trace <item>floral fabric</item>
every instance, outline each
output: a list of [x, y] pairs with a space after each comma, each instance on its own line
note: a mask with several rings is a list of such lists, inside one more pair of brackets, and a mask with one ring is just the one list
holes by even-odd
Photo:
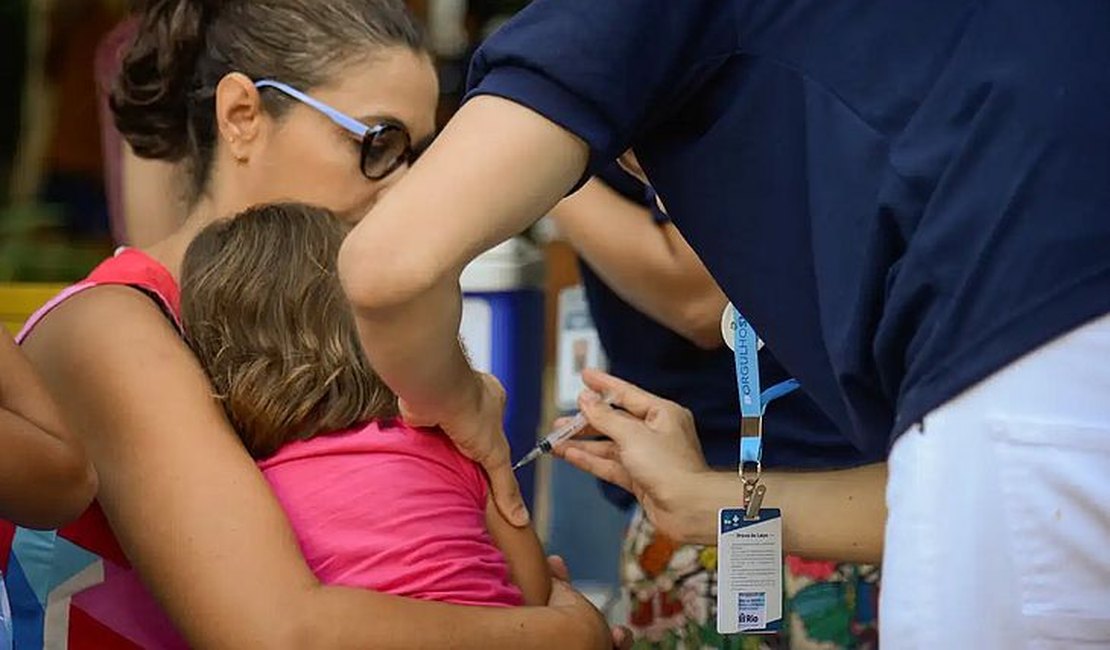
[[655, 530], [638, 508], [626, 535], [621, 554], [621, 577], [623, 594], [630, 604], [629, 625], [636, 638], [633, 650], [698, 650], [709, 648], [737, 650], [873, 650], [878, 648], [876, 619], [880, 570], [873, 566], [808, 561], [788, 556], [785, 567], [786, 621], [781, 635], [719, 635], [716, 631], [716, 548], [678, 544]]

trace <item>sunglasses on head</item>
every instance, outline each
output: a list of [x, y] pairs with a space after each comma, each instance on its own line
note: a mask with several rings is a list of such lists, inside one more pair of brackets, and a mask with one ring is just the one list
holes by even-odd
[[417, 155], [412, 146], [410, 135], [403, 126], [390, 122], [383, 122], [370, 126], [286, 84], [276, 81], [267, 79], [254, 82], [255, 87], [261, 89], [272, 88], [315, 109], [323, 114], [336, 124], [359, 138], [361, 143], [360, 158], [360, 171], [369, 180], [381, 180], [403, 165], [412, 163]]

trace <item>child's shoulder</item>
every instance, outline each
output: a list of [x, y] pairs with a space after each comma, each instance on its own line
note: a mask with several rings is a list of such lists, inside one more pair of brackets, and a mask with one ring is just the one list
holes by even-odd
[[[259, 462], [259, 467], [265, 471], [291, 469], [296, 466], [308, 467], [303, 463], [329, 460], [338, 463], [348, 462], [351, 458], [362, 455], [402, 457], [411, 461], [418, 461], [426, 467], [439, 467], [467, 488], [481, 505], [485, 503], [487, 489], [485, 476], [479, 465], [469, 459], [459, 451], [443, 431], [438, 428], [413, 427], [398, 419], [371, 422], [344, 430], [318, 435], [308, 440], [292, 442], [284, 446], [273, 456]], [[361, 466], [369, 466], [360, 461]]]
[[468, 468], [477, 466], [459, 451], [443, 431], [434, 427], [414, 427], [397, 418], [370, 422], [346, 429], [317, 435], [310, 439], [292, 442], [284, 446], [272, 457], [261, 462], [263, 466], [277, 462], [313, 456], [344, 454], [398, 452], [423, 456], [443, 462], [457, 463]]
[[481, 507], [485, 504], [488, 489], [485, 475], [479, 464], [466, 457], [439, 427], [414, 427], [396, 419], [370, 424], [368, 433], [384, 439], [397, 439], [402, 447], [409, 453], [417, 454], [448, 469], [456, 478], [461, 479]]
[[484, 485], [484, 476], [478, 464], [466, 457], [439, 427], [414, 427], [398, 419], [373, 423], [366, 428], [369, 432], [385, 439], [396, 439], [403, 445], [411, 449], [417, 449], [431, 457], [445, 463], [452, 464], [468, 475], [472, 474], [481, 479]]

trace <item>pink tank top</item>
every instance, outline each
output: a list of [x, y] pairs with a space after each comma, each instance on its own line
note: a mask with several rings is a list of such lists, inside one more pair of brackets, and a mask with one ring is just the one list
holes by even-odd
[[506, 560], [488, 535], [485, 520], [488, 484], [479, 466], [464, 457], [441, 431], [412, 428], [399, 422], [383, 422], [290, 444], [260, 465], [293, 527], [308, 564], [323, 583], [358, 587], [413, 598], [471, 605], [516, 606], [524, 604], [520, 590], [510, 582]]
[[[487, 534], [484, 521], [487, 488], [483, 474], [440, 433], [414, 429], [398, 423], [381, 423], [353, 431], [289, 445], [260, 465], [290, 520], [311, 568], [323, 583], [348, 585], [417, 598], [478, 605], [507, 606], [523, 604], [520, 591], [509, 582], [506, 561]], [[4, 574], [11, 601], [16, 650], [62, 647], [71, 650], [103, 650], [187, 647], [131, 568], [97, 502], [74, 523], [57, 531], [31, 531], [0, 520], [0, 573]], [[147, 294], [180, 331], [180, 293], [174, 278], [160, 263], [136, 249], [122, 249], [83, 280], [63, 291], [30, 318], [16, 339], [22, 341], [48, 313], [72, 296], [95, 286], [125, 285]]]

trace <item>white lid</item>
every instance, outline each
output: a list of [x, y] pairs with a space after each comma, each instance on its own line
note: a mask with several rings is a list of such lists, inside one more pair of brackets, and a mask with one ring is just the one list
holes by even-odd
[[543, 287], [545, 266], [542, 252], [523, 237], [514, 237], [484, 252], [463, 269], [460, 279], [460, 284], [463, 292], [485, 292], [508, 291], [527, 288], [539, 288]]

